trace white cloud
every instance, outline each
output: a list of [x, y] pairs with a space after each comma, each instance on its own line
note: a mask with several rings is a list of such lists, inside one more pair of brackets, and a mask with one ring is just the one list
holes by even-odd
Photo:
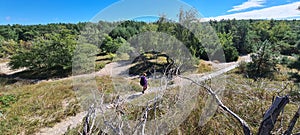
[[265, 0], [249, 0], [245, 2], [240, 5], [234, 6], [233, 9], [226, 11], [228, 12], [239, 11], [251, 8], [258, 7], [263, 7], [263, 4], [267, 1]]
[[300, 4], [300, 2], [296, 2], [288, 4], [285, 5], [275, 6], [267, 8], [256, 10], [245, 12], [232, 14], [214, 17], [205, 18], [205, 20], [212, 20], [231, 19], [272, 19], [300, 19], [300, 11], [298, 10], [297, 9]]

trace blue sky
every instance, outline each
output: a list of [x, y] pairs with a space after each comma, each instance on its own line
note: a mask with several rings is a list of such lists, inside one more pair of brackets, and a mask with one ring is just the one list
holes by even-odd
[[174, 0], [124, 0], [122, 1], [114, 0], [42, 0], [0, 0], [0, 24], [42, 24], [63, 22], [64, 23], [73, 23], [91, 21], [95, 21], [103, 19], [107, 20], [130, 19], [135, 17], [150, 16], [157, 16], [160, 14], [165, 14], [171, 18], [176, 18], [180, 7], [187, 9], [192, 7], [198, 10], [198, 11], [202, 16], [201, 17], [209, 19], [235, 18], [240, 19], [247, 18], [270, 19], [270, 17], [277, 19], [300, 19], [300, 11], [295, 9], [300, 5], [300, 0], [184, 0], [180, 1]]

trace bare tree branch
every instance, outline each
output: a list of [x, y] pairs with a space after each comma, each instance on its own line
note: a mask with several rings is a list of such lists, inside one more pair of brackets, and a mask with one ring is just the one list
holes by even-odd
[[[138, 123], [137, 123], [132, 133], [132, 134], [136, 134], [134, 133], [136, 132], [138, 128], [142, 126], [141, 133], [143, 135], [145, 134], [145, 129], [148, 116], [148, 112], [152, 109], [156, 107], [156, 105], [155, 105], [158, 100], [160, 99], [159, 97], [155, 97], [155, 98], [147, 102], [146, 108], [145, 109], [143, 113], [142, 112], [141, 121]], [[150, 107], [150, 106], [152, 103], [153, 101], [154, 103], [154, 107]]]
[[[92, 107], [91, 105], [86, 116], [84, 120], [84, 122], [83, 133], [81, 134], [85, 135], [89, 135], [91, 133], [94, 123], [94, 118], [95, 120], [94, 116], [95, 112], [94, 104], [92, 104]], [[92, 119], [92, 122], [93, 120], [92, 124], [90, 123]]]
[[104, 121], [104, 124], [109, 127], [114, 131], [114, 133], [119, 135], [120, 134], [117, 128], [116, 128], [111, 124], [107, 121]]
[[293, 117], [289, 124], [288, 128], [285, 132], [284, 135], [290, 135], [291, 134], [294, 127], [296, 123], [298, 118], [299, 118], [300, 112], [300, 105], [298, 109], [298, 110]]
[[287, 89], [287, 88], [290, 84], [290, 82], [286, 83], [285, 84], [284, 86], [284, 82], [282, 82], [282, 86], [281, 90], [279, 90], [277, 91], [277, 95], [281, 94], [283, 91]]
[[201, 87], [205, 88], [208, 93], [214, 97], [212, 98], [215, 98], [218, 105], [219, 106], [224, 110], [234, 117], [237, 121], [238, 120], [241, 125], [242, 125], [244, 134], [246, 135], [250, 135], [251, 133], [250, 129], [247, 123], [235, 113], [228, 108], [228, 107], [224, 105], [220, 99], [216, 93], [215, 95], [215, 92], [209, 87], [199, 83], [187, 77], [179, 76], [180, 77], [184, 79], [190, 80], [192, 82]]
[[143, 120], [144, 118], [142, 126], [142, 133], [140, 134], [145, 135], [145, 128], [148, 116], [148, 112], [150, 109], [148, 104], [145, 110]]

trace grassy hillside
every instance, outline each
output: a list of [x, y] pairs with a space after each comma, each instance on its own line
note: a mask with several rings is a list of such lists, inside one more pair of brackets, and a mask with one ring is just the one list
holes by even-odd
[[[246, 77], [237, 69], [225, 74], [226, 78], [226, 88], [223, 92], [223, 96], [221, 98], [224, 104], [246, 121], [249, 125], [252, 132], [257, 133], [264, 114], [269, 107], [276, 96], [282, 96], [290, 93], [290, 103], [285, 108], [283, 114], [280, 114], [272, 134], [282, 134], [287, 129], [289, 122], [297, 110], [298, 109], [299, 99], [297, 94], [291, 94], [299, 92], [298, 87], [286, 77], [287, 74], [276, 75], [279, 76], [277, 80], [264, 79], [254, 80]], [[169, 133], [171, 135], [182, 134], [186, 135], [191, 134], [209, 134], [213, 135], [218, 134], [243, 134], [242, 128], [236, 120], [226, 112], [219, 108], [216, 111], [211, 117], [208, 117], [207, 122], [200, 126], [198, 124], [204, 110], [204, 108], [209, 97], [207, 93], [204, 89], [200, 89], [199, 92], [196, 106], [183, 123]], [[133, 105], [137, 103], [141, 104], [143, 101], [144, 105], [148, 100], [154, 99], [155, 95], [154, 93], [145, 95], [141, 98], [137, 98], [130, 103], [126, 104], [122, 107], [125, 113], [122, 117], [125, 119], [134, 120], [139, 120], [145, 107], [143, 106], [139, 106]], [[160, 103], [162, 106], [156, 110], [157, 117], [160, 117], [167, 113], [167, 109], [163, 106], [172, 106], [177, 96], [176, 95], [177, 87], [169, 89], [164, 93], [164, 97]], [[78, 131], [82, 131], [82, 125], [81, 125], [74, 129], [70, 129], [67, 134], [78, 134]], [[148, 114], [148, 121], [154, 119], [154, 112], [152, 109]], [[300, 131], [300, 123], [296, 122], [293, 132]], [[224, 80], [224, 76], [219, 78]]]
[[[72, 80], [63, 80], [65, 81], [42, 82], [38, 84], [30, 85], [32, 84], [23, 84], [19, 82], [9, 85], [1, 85], [0, 92], [1, 93], [0, 100], [0, 104], [1, 108], [0, 111], [2, 115], [0, 118], [0, 134], [31, 134], [37, 131], [39, 128], [47, 126], [52, 126], [56, 123], [69, 116], [75, 115], [79, 110], [80, 108], [74, 94], [72, 90]], [[2, 83], [5, 81], [1, 81]]]
[[[251, 128], [251, 129], [255, 134], [258, 130], [259, 126], [264, 114], [269, 107], [272, 103], [273, 98], [276, 96], [284, 95], [290, 92], [290, 90], [295, 90], [299, 89], [292, 84], [288, 86], [282, 93], [278, 94], [278, 92], [282, 90], [283, 84], [286, 84], [288, 82], [278, 81], [272, 81], [265, 79], [260, 80], [255, 82], [251, 79], [246, 78], [239, 74], [232, 72], [227, 75], [227, 82], [226, 89], [223, 96], [222, 100], [225, 105], [231, 109], [247, 122]], [[201, 116], [205, 103], [206, 99], [208, 98], [207, 94], [204, 89], [200, 91], [198, 105], [189, 116], [179, 127], [169, 134], [175, 135], [179, 133], [186, 134], [243, 134], [242, 128], [234, 118], [221, 109], [219, 107], [216, 112], [206, 124], [201, 127], [198, 126], [199, 118]], [[280, 115], [279, 119], [276, 124], [275, 129], [278, 129], [273, 131], [274, 134], [280, 134], [287, 129], [288, 124], [291, 119], [298, 108], [299, 101], [295, 99], [285, 107], [283, 115]], [[300, 131], [300, 123], [298, 122], [295, 127], [293, 131]]]
[[[79, 102], [76, 97], [77, 96], [73, 89], [73, 83], [72, 79], [68, 79], [53, 81], [46, 81], [35, 84], [32, 84], [15, 80], [14, 79], [0, 78], [0, 135], [11, 134], [32, 134], [36, 132], [41, 128], [46, 127], [51, 127], [55, 124], [62, 121], [67, 117], [76, 115], [76, 113], [82, 111]], [[104, 92], [104, 102], [107, 103], [111, 102], [115, 97], [115, 92], [114, 87], [112, 82], [112, 78], [105, 76], [100, 77], [96, 77], [96, 83], [98, 87], [98, 90]], [[139, 91], [138, 83], [130, 82], [130, 85], [134, 91]], [[78, 85], [86, 85], [84, 84], [75, 84]]]

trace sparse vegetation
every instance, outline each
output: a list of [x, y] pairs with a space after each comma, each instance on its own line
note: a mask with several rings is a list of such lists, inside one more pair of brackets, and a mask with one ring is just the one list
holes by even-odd
[[[243, 75], [234, 73], [235, 71], [228, 74], [227, 81], [226, 89], [222, 98], [224, 104], [235, 112], [245, 120], [249, 125], [254, 134], [258, 132], [259, 125], [265, 112], [271, 104], [274, 96], [278, 95], [278, 91], [282, 90], [282, 81], [271, 81], [267, 79], [264, 79], [254, 82], [253, 79], [247, 78], [246, 79]], [[204, 126], [200, 127], [198, 126], [199, 118], [202, 112], [205, 105], [205, 101], [207, 100], [207, 94], [205, 94], [205, 90], [201, 89], [199, 95], [198, 102], [197, 106], [192, 112], [186, 120], [182, 123], [178, 129], [173, 130], [170, 134], [178, 134], [179, 132], [185, 134], [216, 134], [214, 133], [223, 134], [243, 134], [242, 129], [237, 123], [237, 121], [227, 114], [221, 109], [218, 109], [214, 115], [211, 118]], [[289, 120], [291, 119], [298, 108], [297, 104], [299, 103], [299, 100], [293, 100], [292, 103], [288, 104], [279, 119], [283, 119], [285, 120], [277, 123], [275, 129], [280, 129], [281, 123], [283, 129], [279, 133], [286, 130], [288, 125]], [[293, 85], [289, 85], [280, 95], [284, 95], [289, 93], [288, 89], [292, 89], [297, 90], [297, 88], [293, 88]], [[293, 131], [300, 131], [300, 124], [298, 123]], [[274, 130], [273, 133], [279, 132]]]
[[[291, 102], [285, 108], [284, 112], [278, 118], [283, 120], [276, 122], [275, 129], [271, 132], [275, 134], [279, 133], [280, 134], [284, 132], [287, 128], [289, 121], [297, 110], [298, 106], [297, 105], [300, 101], [297, 93], [298, 87], [289, 81], [281, 82], [283, 81], [276, 81], [263, 78], [256, 81], [250, 78], [246, 78], [241, 74], [237, 73], [238, 68], [227, 74], [227, 79], [226, 88], [222, 97], [222, 100], [224, 104], [235, 112], [246, 121], [247, 121], [251, 129], [254, 134], [258, 132], [258, 129], [263, 116], [266, 111], [270, 106], [274, 97], [289, 94], [291, 95]], [[224, 134], [243, 134], [242, 128], [237, 124], [238, 122], [221, 109], [219, 108], [203, 126], [199, 126], [199, 118], [203, 112], [204, 107], [208, 97], [204, 89], [200, 89], [198, 94], [197, 103], [195, 107], [186, 120], [178, 127], [168, 134], [172, 135], [180, 133], [183, 134], [213, 134], [217, 133]], [[145, 109], [145, 104], [156, 96], [154, 92], [143, 96], [123, 105], [122, 106], [122, 111], [126, 114], [122, 115], [122, 120], [140, 120], [140, 117]], [[167, 90], [164, 94], [162, 100], [159, 100], [158, 104], [162, 104], [154, 111], [152, 110], [148, 112], [147, 120], [153, 120], [154, 118], [158, 119], [168, 112], [168, 107], [174, 106], [177, 99], [178, 90], [176, 86]], [[82, 131], [82, 125], [74, 129], [70, 129], [68, 133], [74, 133], [74, 131]], [[300, 130], [300, 126], [298, 122], [294, 128], [294, 132]], [[290, 85], [284, 86], [282, 85], [287, 83]]]
[[278, 59], [279, 54], [277, 49], [276, 51], [276, 46], [271, 44], [270, 42], [266, 40], [266, 41], [263, 42], [258, 44], [255, 47], [255, 49], [254, 54], [251, 55], [252, 61], [248, 64], [247, 65], [247, 73], [249, 76], [249, 77], [257, 79], [257, 78], [262, 77], [266, 77], [273, 78], [274, 76], [274, 72], [276, 71], [276, 67], [279, 62], [279, 57]]
[[[7, 97], [7, 95], [13, 95], [10, 104], [5, 108], [6, 110], [0, 118], [0, 134], [19, 134], [23, 133], [28, 134], [32, 134], [36, 132], [39, 128], [47, 126], [52, 126], [56, 123], [69, 116], [76, 114], [79, 110], [79, 106], [75, 98], [75, 94], [72, 90], [71, 80], [67, 80], [65, 81], [43, 82], [33, 85], [11, 86], [12, 88], [8, 90], [1, 88], [0, 92], [3, 93], [3, 97]], [[11, 85], [16, 85], [15, 83]], [[65, 102], [65, 104], [62, 103]]]
[[[162, 52], [157, 52], [153, 51], [151, 52], [147, 52], [143, 53], [139, 56], [134, 59], [133, 62], [134, 66], [130, 67], [129, 72], [129, 74], [134, 75], [139, 75], [142, 73], [148, 73], [146, 74], [151, 75], [155, 72], [162, 74], [166, 73], [167, 74], [174, 74], [175, 70], [176, 66], [173, 59], [169, 56], [166, 54]], [[173, 69], [174, 71], [172, 71]], [[173, 73], [170, 73], [171, 72]]]
[[213, 69], [212, 70], [212, 65], [211, 64], [206, 62], [202, 60], [200, 60], [198, 67], [197, 73], [198, 72], [199, 73], [203, 73], [212, 71]]
[[[129, 69], [129, 74], [136, 75], [146, 72], [151, 76], [165, 73], [170, 76], [180, 74], [183, 66], [189, 69], [197, 68], [198, 73], [211, 72], [213, 67], [202, 60], [208, 60], [210, 55], [216, 62], [218, 53], [223, 50], [225, 59], [218, 62], [227, 62], [236, 61], [239, 55], [252, 54], [252, 63], [240, 63], [239, 68], [228, 74], [226, 88], [222, 97], [222, 101], [237, 114], [247, 121], [253, 132], [257, 132], [264, 113], [270, 105], [274, 97], [280, 95], [289, 95], [291, 101], [280, 116], [281, 121], [276, 123], [273, 134], [282, 134], [287, 127], [289, 121], [298, 107], [300, 97], [299, 87], [296, 83], [300, 81], [299, 50], [300, 46], [299, 35], [299, 20], [225, 20], [208, 22], [213, 28], [203, 28], [207, 24], [201, 22], [193, 21], [189, 24], [187, 21], [193, 20], [196, 14], [192, 11], [179, 10], [179, 22], [168, 21], [163, 15], [157, 21], [148, 23], [135, 21], [109, 22], [100, 21], [96, 23], [61, 24], [33, 25], [0, 25], [0, 63], [9, 62], [12, 69], [27, 68], [28, 70], [10, 75], [0, 74], [0, 134], [33, 134], [43, 127], [50, 127], [66, 118], [82, 111], [73, 88], [72, 81], [68, 79], [57, 81], [44, 81], [37, 83], [40, 79], [59, 78], [65, 77], [71, 74], [72, 67], [80, 69], [77, 74], [91, 73], [100, 70], [108, 63], [119, 60], [127, 60], [136, 55], [130, 53], [139, 53], [137, 58], [133, 62], [134, 66]], [[205, 102], [209, 96], [200, 88], [200, 94], [191, 96], [198, 96], [197, 105], [184, 122], [169, 134], [242, 134], [242, 130], [235, 119], [233, 119], [221, 109], [217, 109], [217, 111], [205, 125], [198, 126], [198, 119], [203, 110]], [[122, 95], [141, 91], [137, 80], [127, 80], [123, 78], [112, 78], [108, 76], [96, 77], [96, 83], [99, 91], [104, 94], [104, 103], [110, 103]], [[177, 88], [168, 88], [163, 97], [168, 100], [158, 101], [163, 106], [155, 111], [150, 110], [146, 120], [154, 119], [154, 112], [158, 118], [170, 111], [167, 107], [175, 105]], [[124, 107], [127, 120], [138, 120], [147, 108], [127, 103]], [[174, 57], [183, 55], [182, 48], [175, 46], [182, 43], [192, 58], [181, 59], [181, 63]], [[143, 96], [143, 100], [135, 99], [133, 103], [145, 103], [156, 96], [152, 93]], [[176, 50], [172, 53], [162, 52], [157, 52], [152, 46], [159, 48], [167, 44], [171, 44], [166, 50]], [[197, 28], [201, 28], [198, 33], [190, 30], [183, 26], [183, 22]], [[148, 80], [152, 87], [161, 86], [158, 80]], [[80, 126], [73, 130], [69, 130], [69, 134], [76, 134]], [[143, 48], [133, 48], [133, 44], [146, 46]], [[137, 35], [147, 33], [142, 41]], [[300, 124], [296, 123], [295, 130], [300, 131]], [[125, 84], [130, 90], [119, 87]], [[80, 87], [86, 87], [85, 83], [79, 83]], [[175, 38], [179, 42], [172, 42]], [[168, 39], [163, 36], [169, 35]], [[201, 60], [196, 64], [192, 63]], [[131, 39], [131, 43], [126, 41]], [[35, 79], [29, 81], [25, 79]], [[183, 62], [191, 62], [187, 64]]]
[[[76, 95], [72, 88], [72, 80], [70, 79], [60, 81], [42, 82], [35, 84], [21, 84], [16, 81], [13, 83], [6, 83], [11, 80], [6, 80], [2, 78], [0, 83], [6, 82], [4, 86], [1, 83], [0, 92], [0, 134], [19, 134], [23, 133], [28, 134], [32, 134], [36, 132], [43, 127], [51, 127], [56, 123], [61, 121], [69, 116], [73, 116], [77, 114], [80, 110], [80, 105], [75, 97]], [[112, 84], [112, 79], [107, 76], [102, 77], [97, 77], [96, 79], [98, 90], [103, 90], [105, 94], [105, 103], [110, 103], [114, 99], [116, 95], [112, 94], [114, 91], [114, 87]], [[139, 91], [138, 83], [131, 82], [130, 85], [132, 85], [134, 91]]]

